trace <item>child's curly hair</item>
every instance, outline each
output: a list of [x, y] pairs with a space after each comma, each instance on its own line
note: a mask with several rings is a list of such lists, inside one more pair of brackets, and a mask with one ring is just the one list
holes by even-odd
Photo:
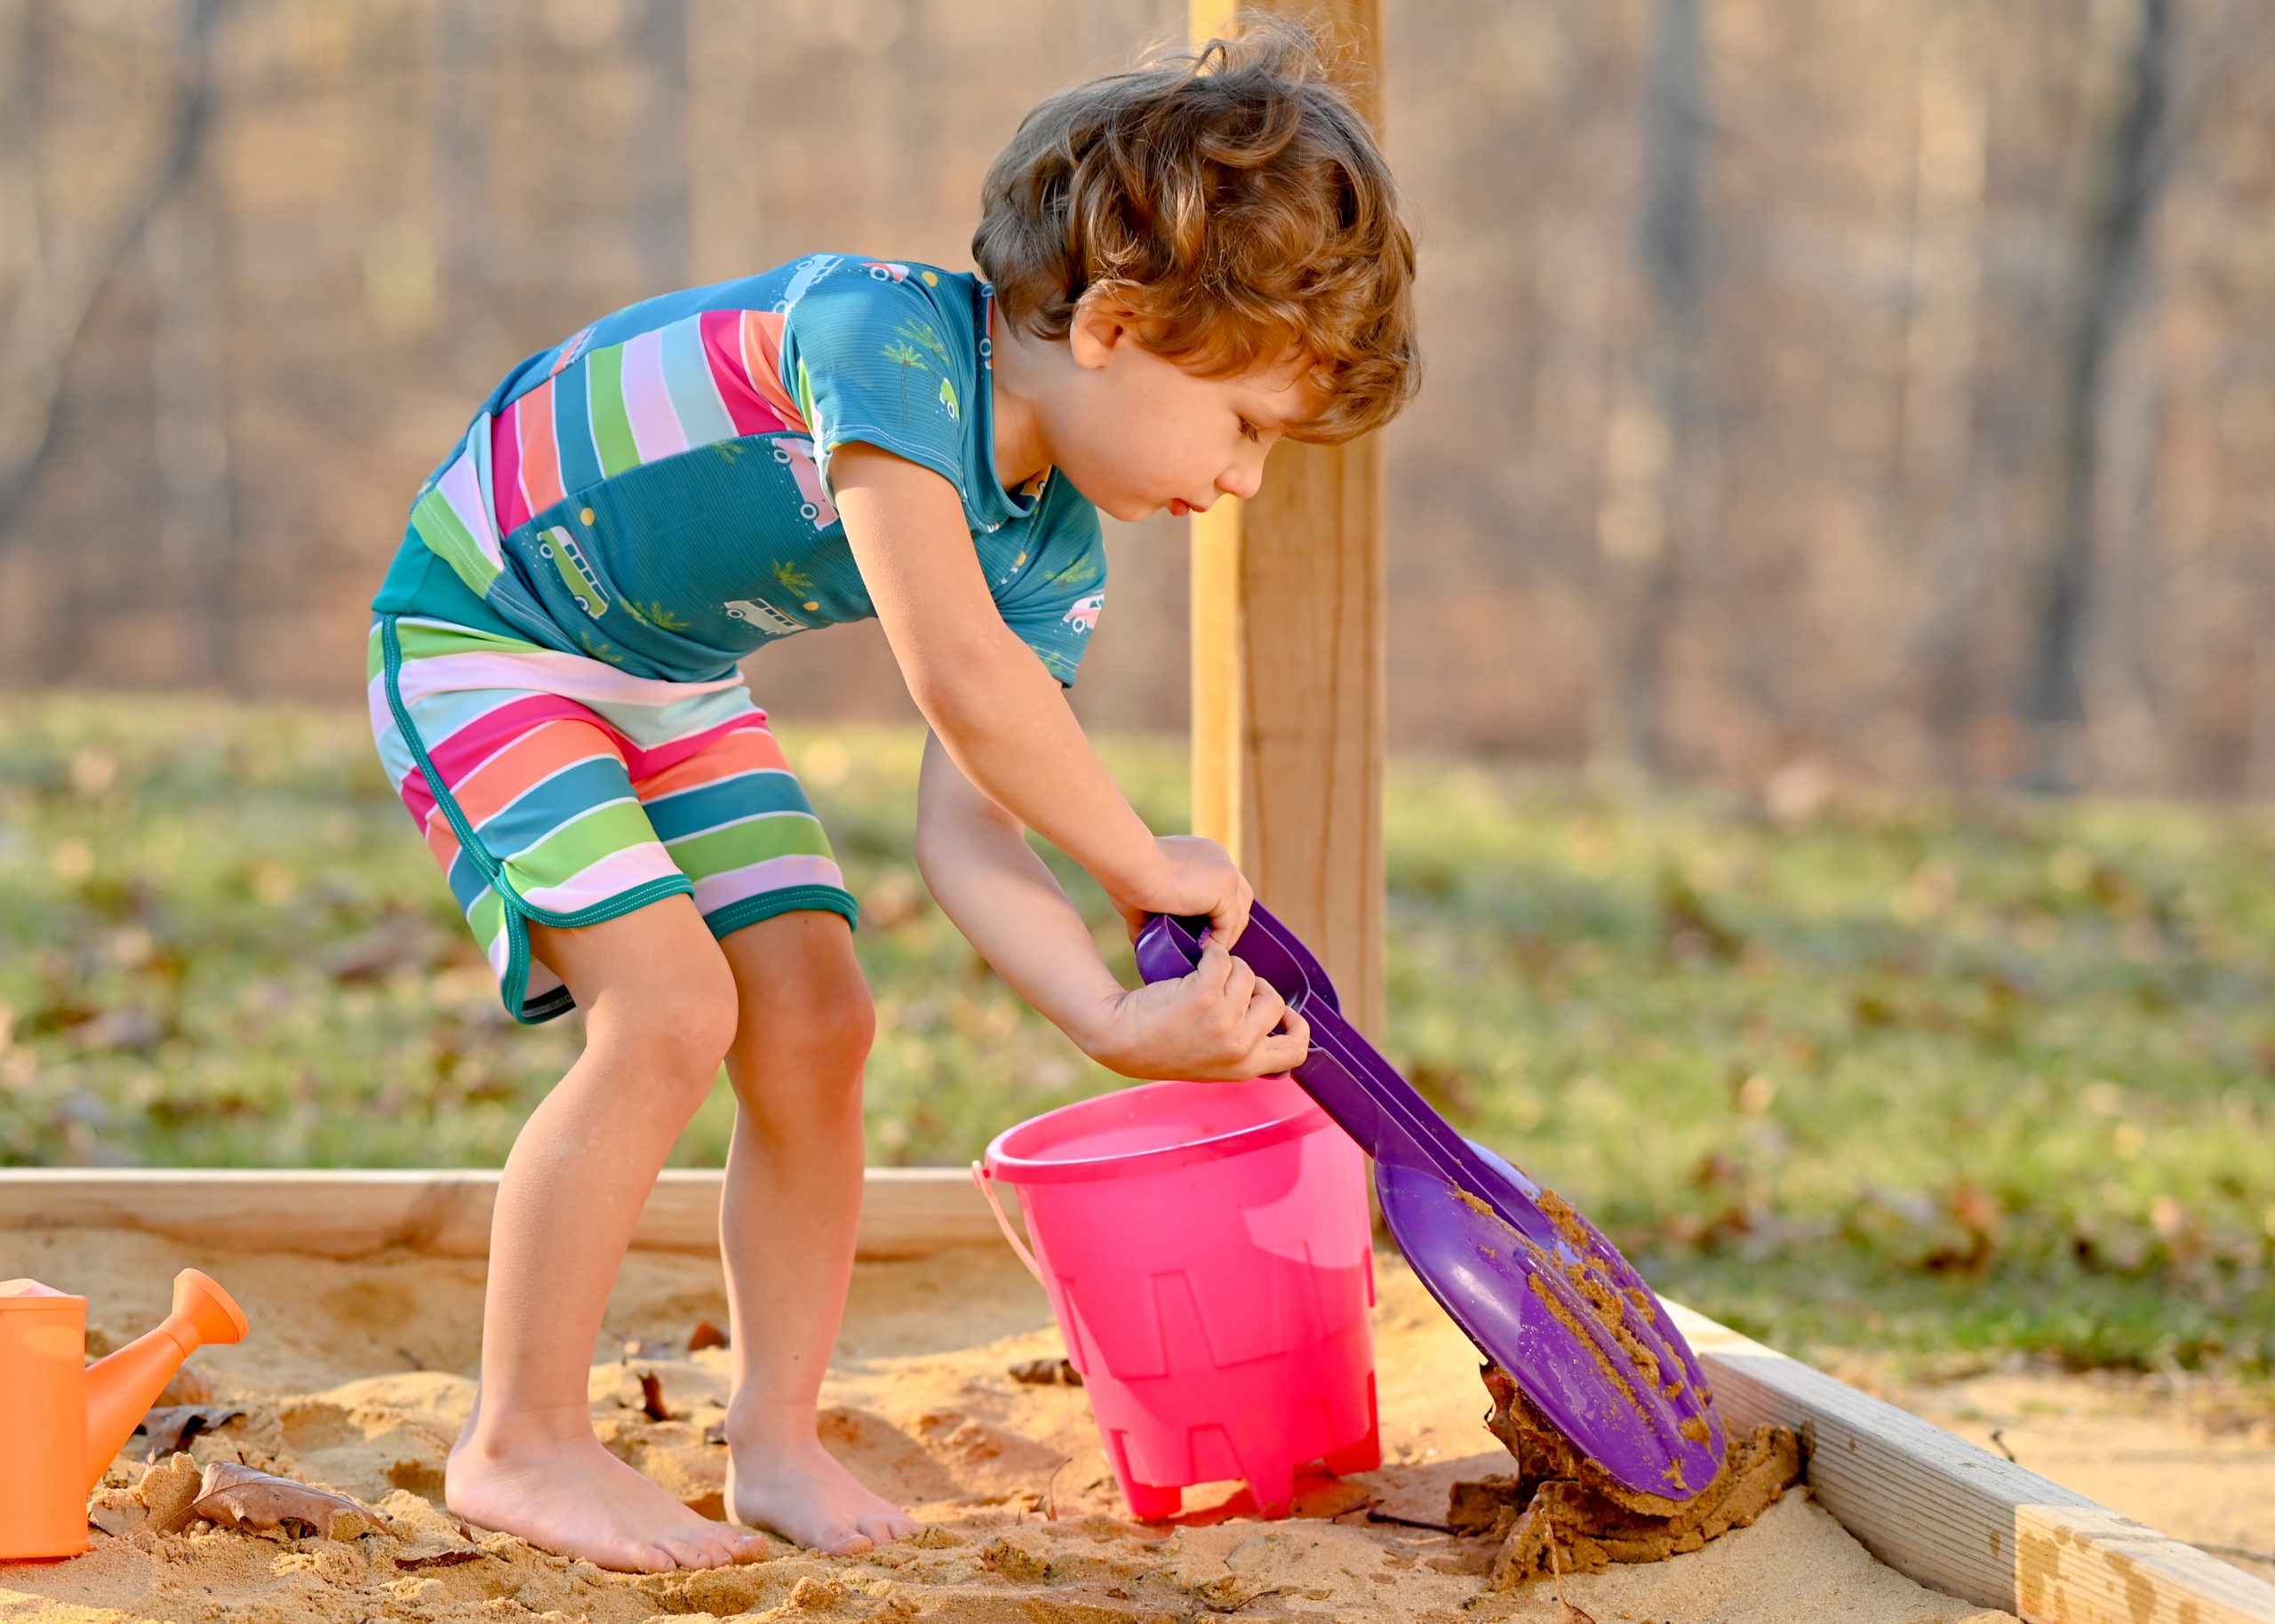
[[1419, 383], [1411, 292], [1416, 258], [1393, 176], [1362, 116], [1330, 79], [1311, 35], [1297, 24], [1260, 17], [1202, 46], [1155, 54], [1136, 69], [1092, 80], [1048, 98], [1030, 113], [986, 173], [972, 252], [1010, 320], [1034, 336], [1065, 338], [1084, 298], [1110, 297], [1138, 314], [1146, 347], [1206, 377], [1233, 376], [1299, 353], [1329, 405], [1316, 418], [1288, 427], [1289, 437], [1328, 444], [1346, 441], [1395, 417]]

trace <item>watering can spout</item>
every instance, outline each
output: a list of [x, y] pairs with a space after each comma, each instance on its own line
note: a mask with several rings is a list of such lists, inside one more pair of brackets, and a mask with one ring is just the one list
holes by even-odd
[[157, 1327], [86, 1369], [88, 1492], [92, 1493], [110, 1462], [186, 1358], [200, 1346], [235, 1344], [248, 1333], [248, 1324], [241, 1309], [220, 1285], [196, 1269], [184, 1269], [176, 1276], [171, 1311]]

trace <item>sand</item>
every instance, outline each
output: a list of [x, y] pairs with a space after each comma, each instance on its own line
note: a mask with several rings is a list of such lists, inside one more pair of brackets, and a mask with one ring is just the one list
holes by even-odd
[[[1441, 1522], [1451, 1482], [1507, 1469], [1508, 1458], [1486, 1433], [1473, 1353], [1394, 1257], [1384, 1260], [1377, 1332], [1386, 1466], [1361, 1478], [1306, 1483], [1294, 1519], [1268, 1524], [1243, 1517], [1240, 1490], [1195, 1492], [1178, 1525], [1146, 1528], [1124, 1518], [1081, 1389], [1013, 1382], [1010, 1366], [1061, 1352], [1042, 1294], [1007, 1254], [977, 1251], [861, 1268], [826, 1396], [826, 1442], [871, 1484], [912, 1506], [928, 1526], [920, 1539], [858, 1557], [821, 1557], [783, 1546], [762, 1565], [690, 1574], [624, 1576], [540, 1551], [507, 1534], [467, 1535], [439, 1506], [445, 1452], [472, 1396], [483, 1271], [482, 1263], [398, 1256], [346, 1265], [278, 1254], [223, 1254], [122, 1231], [10, 1236], [0, 1274], [28, 1274], [91, 1298], [90, 1321], [116, 1341], [156, 1322], [177, 1267], [203, 1266], [237, 1294], [254, 1326], [245, 1345], [198, 1356], [220, 1399], [249, 1413], [190, 1445], [197, 1461], [236, 1460], [353, 1494], [381, 1512], [395, 1532], [349, 1541], [256, 1535], [201, 1524], [167, 1536], [136, 1528], [65, 1563], [0, 1564], [0, 1618], [12, 1624], [111, 1621], [587, 1619], [635, 1624], [668, 1618], [1021, 1620], [1043, 1624], [1129, 1620], [1561, 1620], [1553, 1588], [1487, 1596], [1488, 1543], [1370, 1519], [1375, 1513]], [[1600, 1623], [1714, 1620], [1720, 1624], [1904, 1624], [2008, 1619], [1925, 1590], [1878, 1564], [1800, 1489], [1749, 1526], [1676, 1560], [1564, 1580], [1565, 1597]], [[641, 1254], [627, 1262], [591, 1377], [595, 1424], [613, 1449], [697, 1507], [718, 1513], [725, 1451], [703, 1440], [726, 1397], [726, 1355], [682, 1352], [696, 1324], [727, 1318], [717, 1264], [706, 1259]], [[675, 1419], [654, 1423], [641, 1412], [640, 1371], [653, 1371]], [[669, 1357], [625, 1359], [627, 1339], [667, 1341]], [[142, 1469], [123, 1455], [106, 1481], [130, 1485]]]

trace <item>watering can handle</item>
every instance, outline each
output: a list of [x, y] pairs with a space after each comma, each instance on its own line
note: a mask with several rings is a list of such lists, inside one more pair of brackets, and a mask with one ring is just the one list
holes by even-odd
[[976, 1159], [971, 1165], [971, 1173], [974, 1182], [987, 1201], [1005, 1238], [1019, 1259], [1039, 1284], [1045, 1284], [1043, 1277], [1034, 1254], [1011, 1225], [993, 1188], [993, 1182], [981, 1162]]

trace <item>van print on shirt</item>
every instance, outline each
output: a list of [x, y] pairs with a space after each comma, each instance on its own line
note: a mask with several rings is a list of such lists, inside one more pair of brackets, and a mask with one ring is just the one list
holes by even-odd
[[829, 529], [839, 517], [821, 477], [811, 441], [794, 436], [778, 436], [771, 441], [772, 454], [777, 463], [788, 467], [800, 492], [800, 513], [818, 530]]
[[727, 601], [722, 607], [730, 617], [752, 625], [769, 637], [783, 636], [807, 629], [805, 625], [763, 601], [736, 599]]
[[587, 615], [597, 620], [606, 613], [609, 602], [596, 575], [564, 526], [554, 525], [542, 531], [537, 552], [551, 564], [566, 588]]
[[782, 298], [775, 302], [773, 308], [778, 313], [787, 313], [812, 284], [841, 261], [841, 256], [826, 254], [809, 257], [799, 261]]
[[1102, 612], [1104, 599], [1102, 593], [1081, 600], [1069, 608], [1064, 618], [1064, 623], [1084, 632], [1095, 631]]

